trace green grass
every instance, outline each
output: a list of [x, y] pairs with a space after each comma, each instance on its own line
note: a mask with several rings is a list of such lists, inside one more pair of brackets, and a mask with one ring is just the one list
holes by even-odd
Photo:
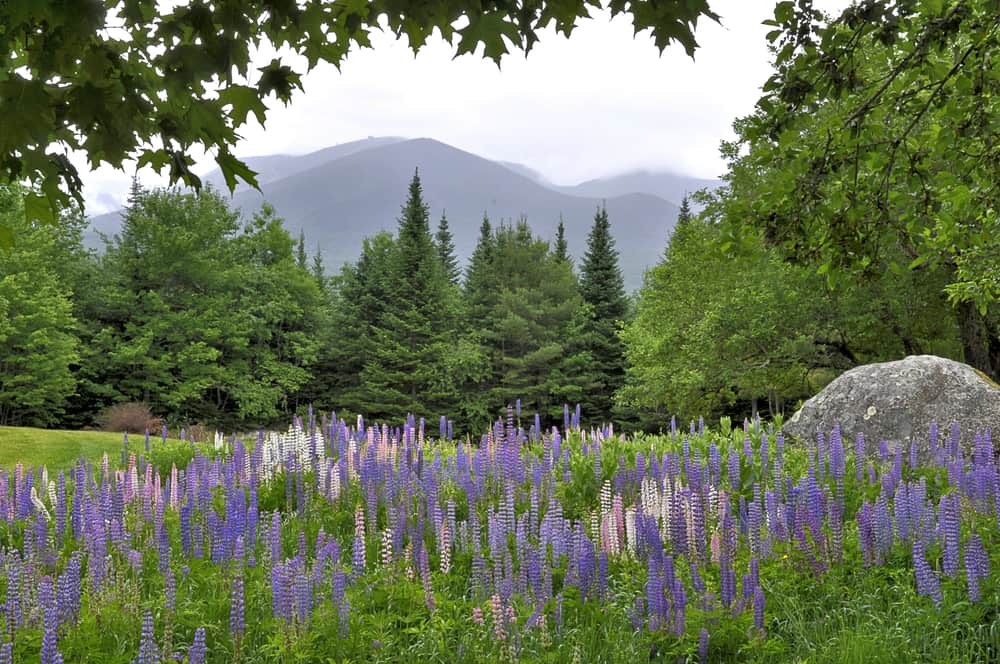
[[[10, 468], [20, 461], [26, 465], [38, 466], [45, 465], [51, 470], [66, 469], [82, 456], [94, 460], [100, 459], [104, 452], [108, 452], [116, 464], [122, 445], [123, 435], [119, 433], [88, 431], [49, 430], [24, 427], [0, 427], [0, 466]], [[143, 435], [132, 435], [130, 439], [130, 448], [138, 451], [143, 449]], [[158, 436], [155, 442], [160, 443]]]

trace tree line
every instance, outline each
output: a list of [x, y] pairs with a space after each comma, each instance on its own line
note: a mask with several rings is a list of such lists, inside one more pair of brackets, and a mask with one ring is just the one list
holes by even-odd
[[483, 217], [479, 241], [466, 269], [462, 271], [445, 215], [433, 230], [419, 177], [415, 172], [394, 234], [383, 232], [366, 239], [359, 259], [328, 277], [318, 250], [310, 257], [304, 235], [295, 240], [268, 206], [244, 222], [215, 191], [146, 190], [134, 182], [119, 231], [99, 254], [83, 249], [84, 219], [70, 215], [57, 227], [27, 223], [20, 208], [24, 195], [14, 187], [4, 187], [0, 215], [16, 228], [17, 245], [0, 254], [0, 351], [0, 423], [74, 427], [91, 425], [98, 413], [116, 402], [143, 402], [170, 422], [203, 422], [229, 429], [278, 424], [308, 405], [383, 420], [398, 420], [410, 413], [426, 416], [446, 415], [467, 426], [486, 423], [509, 403], [561, 422], [564, 405], [580, 403], [590, 417], [610, 421], [615, 413], [614, 396], [625, 378], [624, 350], [617, 331], [629, 310], [607, 211], [597, 209], [585, 254], [577, 272], [567, 252], [563, 226], [553, 244], [534, 235], [526, 219], [495, 224]]
[[725, 247], [724, 194], [709, 197], [702, 213], [693, 214], [686, 198], [661, 262], [649, 270], [638, 294], [626, 296], [607, 209], [596, 210], [580, 265], [569, 256], [563, 224], [551, 242], [534, 235], [527, 219], [495, 223], [484, 216], [475, 249], [462, 269], [445, 214], [433, 226], [418, 175], [414, 175], [394, 233], [382, 232], [366, 239], [357, 260], [328, 275], [318, 250], [310, 256], [304, 235], [295, 240], [268, 206], [245, 221], [215, 191], [146, 190], [134, 183], [119, 231], [100, 253], [83, 249], [84, 219], [69, 216], [57, 227], [28, 224], [19, 208], [24, 195], [11, 186], [0, 190], [0, 214], [17, 227], [17, 246], [0, 254], [0, 423], [76, 427], [92, 425], [100, 412], [118, 402], [143, 402], [169, 422], [245, 429], [282, 423], [308, 406], [381, 420], [400, 421], [409, 414], [450, 417], [461, 431], [483, 426], [510, 404], [558, 425], [566, 404], [579, 404], [586, 420], [656, 430], [672, 418], [785, 412], [848, 367], [918, 351], [962, 357], [960, 332], [954, 313], [941, 296], [946, 277], [928, 270], [890, 274], [838, 290], [813, 269], [788, 263], [775, 247], [745, 242], [739, 256]]

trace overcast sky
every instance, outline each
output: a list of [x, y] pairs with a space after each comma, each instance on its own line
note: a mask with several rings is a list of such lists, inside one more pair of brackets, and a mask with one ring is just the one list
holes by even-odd
[[[431, 39], [415, 58], [405, 43], [385, 34], [374, 34], [373, 49], [358, 50], [347, 58], [341, 70], [321, 65], [303, 78], [305, 91], [297, 94], [287, 108], [273, 101], [265, 129], [255, 123], [244, 128], [237, 156], [306, 152], [368, 136], [430, 137], [489, 158], [523, 163], [557, 184], [571, 184], [636, 168], [662, 168], [700, 177], [717, 177], [725, 168], [717, 153], [720, 141], [732, 138], [732, 120], [750, 113], [771, 70], [762, 21], [773, 16], [773, 0], [712, 0], [711, 7], [722, 16], [722, 26], [704, 20], [695, 32], [700, 46], [693, 61], [678, 44], [670, 46], [661, 57], [647, 33], [634, 37], [627, 16], [611, 20], [606, 14], [580, 23], [570, 39], [547, 31], [527, 58], [516, 52], [505, 58], [501, 69], [477, 55], [452, 59], [453, 48], [440, 39]], [[88, 213], [96, 214], [120, 207], [131, 174], [105, 168], [85, 176]], [[844, 8], [849, 0], [820, 0], [815, 5], [830, 12]], [[198, 173], [210, 170], [215, 164], [209, 159], [199, 161]], [[141, 174], [145, 184], [159, 184], [155, 174]]]

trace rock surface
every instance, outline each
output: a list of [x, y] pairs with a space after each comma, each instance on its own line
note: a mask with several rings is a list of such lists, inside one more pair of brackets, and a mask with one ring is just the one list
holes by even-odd
[[1000, 388], [982, 373], [963, 363], [931, 355], [917, 355], [896, 361], [859, 366], [844, 373], [804, 404], [783, 427], [785, 435], [797, 436], [805, 441], [814, 441], [819, 431], [827, 435], [839, 423], [846, 448], [853, 443], [858, 432], [863, 432], [868, 452], [875, 450], [882, 439], [892, 447], [902, 444], [908, 447], [912, 439], [917, 441], [922, 456], [932, 449], [929, 434], [932, 423], [937, 423], [940, 438], [949, 437], [952, 422], [959, 423], [962, 447], [971, 450], [976, 433], [990, 428], [994, 442], [1000, 437]]

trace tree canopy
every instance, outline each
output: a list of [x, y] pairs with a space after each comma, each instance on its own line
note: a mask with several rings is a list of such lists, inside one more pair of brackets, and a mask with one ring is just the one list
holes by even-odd
[[900, 274], [908, 270], [939, 271], [946, 277], [941, 295], [955, 304], [966, 362], [994, 376], [1000, 368], [1000, 327], [996, 313], [1000, 284], [996, 268], [1000, 255], [1000, 222], [997, 217], [1000, 147], [995, 127], [1000, 108], [1000, 14], [991, 0], [866, 0], [829, 19], [806, 3], [778, 2], [769, 38], [775, 49], [775, 73], [765, 85], [755, 113], [736, 122], [738, 139], [723, 149], [731, 164], [721, 199], [731, 247], [760, 236], [790, 260], [814, 266], [843, 285], [889, 272]]
[[[33, 183], [38, 189], [24, 198], [27, 218], [54, 221], [56, 211], [74, 199], [82, 206], [82, 180], [67, 154], [81, 150], [94, 168], [106, 163], [121, 169], [127, 159], [169, 174], [170, 182], [199, 186], [190, 152], [196, 147], [214, 155], [229, 188], [235, 187], [238, 178], [255, 185], [255, 174], [231, 153], [240, 129], [252, 114], [262, 125], [268, 116], [265, 101], [272, 97], [286, 104], [302, 85], [303, 70], [288, 63], [302, 55], [308, 71], [323, 61], [339, 67], [351, 49], [369, 47], [372, 31], [386, 31], [405, 38], [416, 53], [435, 32], [455, 47], [455, 56], [478, 51], [498, 64], [511, 47], [529, 52], [548, 25], [568, 36], [580, 19], [606, 7], [614, 15], [630, 13], [636, 33], [649, 29], [659, 50], [677, 41], [692, 55], [696, 47], [694, 30], [699, 17], [719, 20], [704, 0], [529, 0], [522, 2], [451, 0], [399, 4], [387, 1], [180, 0], [165, 11], [156, 0], [115, 0], [66, 3], [58, 0], [8, 0], [0, 3], [0, 162], [0, 181]], [[256, 49], [274, 49], [279, 55], [262, 67], [252, 68]]]

